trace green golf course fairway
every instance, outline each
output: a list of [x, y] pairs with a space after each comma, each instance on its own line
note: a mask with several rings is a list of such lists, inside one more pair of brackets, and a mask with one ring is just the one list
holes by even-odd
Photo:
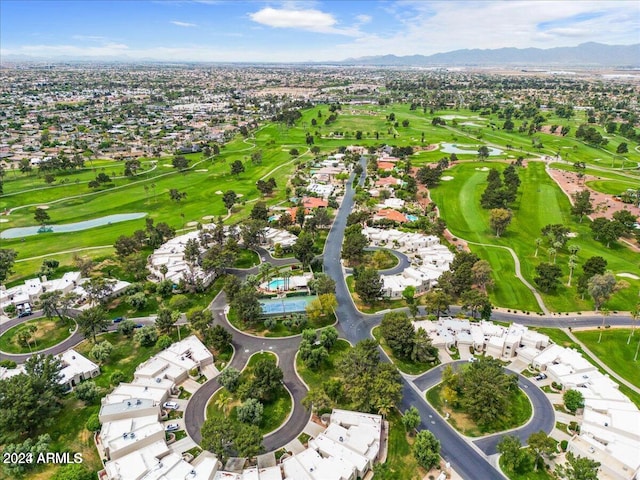
[[[521, 184], [517, 198], [512, 206], [513, 216], [511, 224], [501, 238], [496, 238], [489, 226], [489, 211], [480, 208], [480, 197], [485, 187], [488, 172], [480, 170], [485, 167], [503, 170], [506, 166], [505, 162], [473, 162], [456, 165], [445, 173], [454, 179], [433, 189], [431, 195], [453, 235], [473, 242], [510, 247], [515, 251], [521, 263], [522, 274], [534, 287], [535, 265], [549, 260], [546, 240], [535, 258], [535, 239], [541, 237], [541, 230], [545, 225], [559, 223], [567, 226], [578, 235], [567, 243], [579, 245], [578, 260], [579, 265], [592, 256], [599, 255], [608, 260], [608, 268], [615, 273], [626, 272], [639, 275], [638, 255], [620, 243], [612, 244], [611, 249], [593, 239], [587, 219], [581, 225], [570, 214], [570, 203], [562, 191], [546, 173], [542, 162], [529, 162], [528, 167], [519, 169]], [[527, 287], [515, 278], [513, 263], [507, 250], [469, 245], [472, 250], [493, 265], [495, 286], [490, 296], [496, 305], [511, 308], [538, 310], [534, 299]], [[580, 267], [576, 268], [572, 287], [566, 287], [569, 273], [567, 264], [569, 253], [565, 247], [558, 252], [556, 261], [563, 271], [562, 284], [554, 294], [542, 294], [545, 304], [550, 310], [563, 312], [593, 309], [591, 299], [582, 300], [575, 290], [576, 278], [581, 272]], [[607, 303], [607, 307], [613, 310], [630, 310], [635, 303], [640, 282], [625, 278], [631, 287], [619, 291]]]

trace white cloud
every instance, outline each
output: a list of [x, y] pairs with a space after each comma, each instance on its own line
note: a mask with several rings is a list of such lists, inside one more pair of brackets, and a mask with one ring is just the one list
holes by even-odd
[[170, 21], [172, 24], [180, 27], [189, 28], [197, 27], [197, 24], [186, 22], [179, 21], [175, 20]]
[[355, 17], [359, 25], [367, 24], [367, 23], [371, 22], [372, 18], [370, 15], [362, 14], [360, 14]]
[[266, 7], [258, 11], [248, 15], [254, 22], [275, 28], [290, 28], [322, 33], [334, 34], [350, 36], [359, 36], [360, 33], [357, 28], [340, 28], [336, 26], [338, 22], [333, 15], [314, 9], [284, 8], [277, 9], [270, 7]]

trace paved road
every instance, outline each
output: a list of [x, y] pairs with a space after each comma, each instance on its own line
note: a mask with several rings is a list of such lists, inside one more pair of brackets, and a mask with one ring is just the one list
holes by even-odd
[[[392, 275], [397, 274], [403, 272], [407, 268], [411, 266], [411, 263], [409, 259], [404, 253], [391, 249], [379, 247], [367, 247], [363, 250], [367, 251], [384, 250], [389, 252], [397, 258], [398, 262], [395, 266], [387, 269], [378, 270], [378, 274], [388, 275]], [[350, 274], [353, 272], [353, 268], [344, 268], [345, 273]]]

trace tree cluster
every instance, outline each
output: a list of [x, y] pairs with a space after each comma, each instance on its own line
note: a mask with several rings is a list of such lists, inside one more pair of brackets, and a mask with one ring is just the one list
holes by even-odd
[[416, 331], [411, 321], [404, 312], [390, 312], [384, 315], [380, 327], [381, 334], [385, 341], [396, 357], [406, 360], [410, 360], [416, 362], [435, 362], [438, 358], [438, 349], [432, 345], [429, 337], [423, 329]]
[[477, 424], [484, 427], [497, 423], [508, 416], [512, 406], [512, 399], [518, 389], [517, 376], [505, 373], [501, 364], [498, 360], [487, 357], [482, 357], [477, 361], [471, 364], [465, 369], [455, 373], [451, 366], [447, 366], [443, 372], [444, 395], [448, 398], [449, 403], [456, 407], [462, 407]]
[[521, 182], [518, 175], [515, 165], [509, 165], [503, 172], [504, 183], [497, 169], [490, 169], [487, 179], [487, 186], [481, 197], [481, 206], [486, 209], [506, 208], [510, 204], [514, 202], [516, 198], [518, 188]]
[[333, 327], [329, 327], [320, 331], [311, 329], [307, 329], [302, 332], [302, 340], [299, 347], [299, 354], [302, 361], [312, 370], [317, 370], [329, 355], [329, 353], [335, 344], [338, 338], [338, 331]]

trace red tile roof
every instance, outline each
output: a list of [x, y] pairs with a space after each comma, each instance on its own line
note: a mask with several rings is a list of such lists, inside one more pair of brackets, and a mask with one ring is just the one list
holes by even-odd
[[305, 197], [302, 199], [302, 203], [305, 208], [309, 209], [322, 207], [325, 208], [328, 206], [328, 202], [325, 200], [319, 198], [313, 197]]
[[375, 214], [375, 218], [380, 219], [385, 219], [390, 220], [401, 223], [405, 223], [409, 221], [408, 220], [405, 215], [400, 212], [396, 210], [390, 209], [381, 209]]

